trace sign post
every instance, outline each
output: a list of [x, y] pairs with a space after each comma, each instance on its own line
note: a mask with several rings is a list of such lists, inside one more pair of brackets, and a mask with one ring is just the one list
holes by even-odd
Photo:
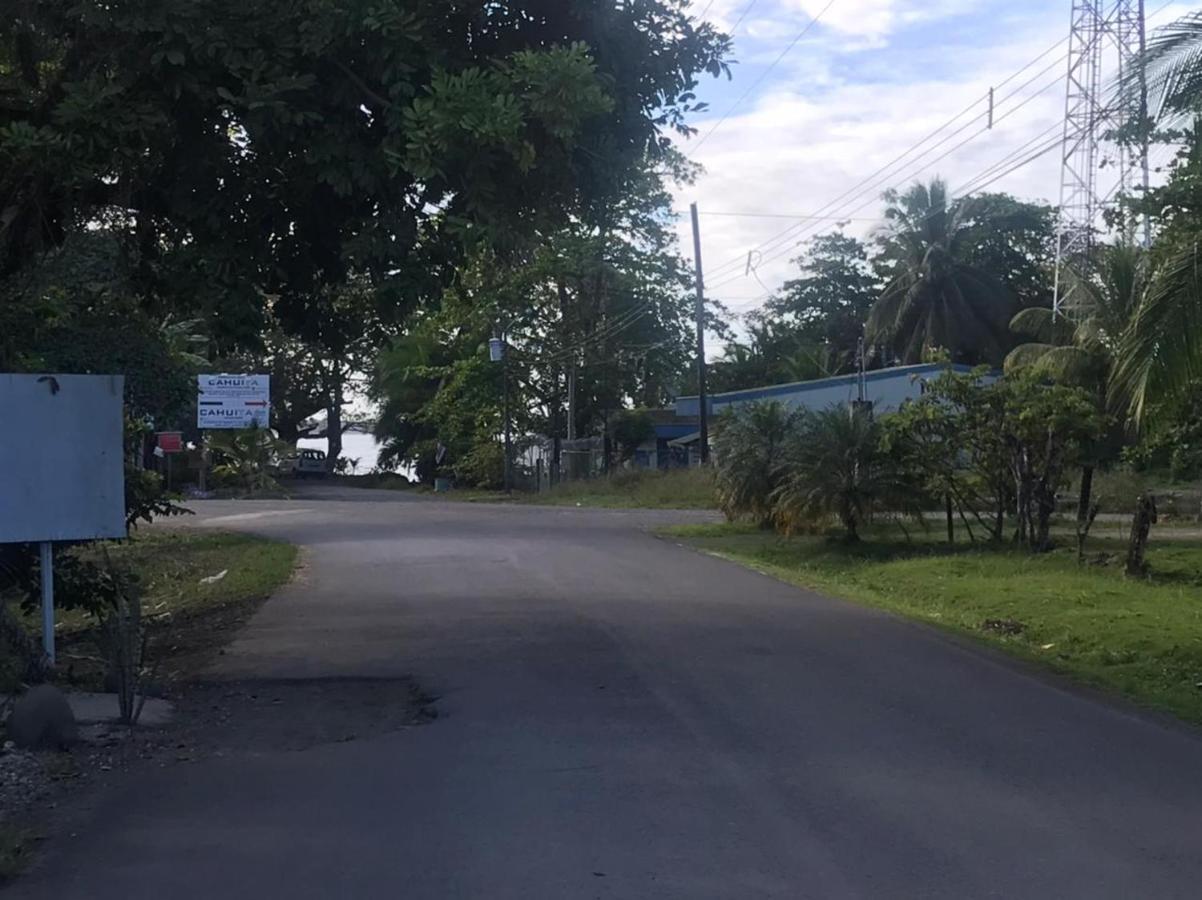
[[0, 543], [38, 544], [44, 651], [49, 664], [55, 664], [53, 543], [126, 537], [124, 486], [123, 406], [123, 376], [60, 374], [1, 374], [0, 379], [0, 410], [20, 426], [0, 430], [0, 470], [15, 476], [0, 479]]
[[56, 662], [54, 598], [53, 577], [53, 544], [47, 540], [39, 543], [40, 559], [40, 567], [39, 571], [42, 607], [43, 647], [49, 664], [53, 667]]
[[266, 429], [269, 425], [270, 401], [270, 376], [265, 374], [248, 375], [220, 374], [198, 375], [198, 388], [197, 427], [203, 430], [234, 429], [257, 427]]

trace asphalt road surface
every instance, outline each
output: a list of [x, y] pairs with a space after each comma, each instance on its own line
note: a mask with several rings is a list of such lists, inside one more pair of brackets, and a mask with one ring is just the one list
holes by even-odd
[[511, 900], [837, 898], [1197, 898], [1202, 895], [1202, 737], [1059, 684], [922, 627], [795, 589], [647, 534], [646, 527], [690, 515], [411, 502], [308, 501], [204, 504], [197, 526], [244, 529], [292, 540], [308, 547], [306, 573], [265, 606], [223, 658], [217, 674], [231, 678], [326, 679], [412, 675], [439, 698], [437, 722], [361, 740], [164, 768], [138, 788], [110, 795], [72, 839], [57, 840], [40, 870], [13, 890], [15, 897], [196, 900], [248, 898], [370, 898]]

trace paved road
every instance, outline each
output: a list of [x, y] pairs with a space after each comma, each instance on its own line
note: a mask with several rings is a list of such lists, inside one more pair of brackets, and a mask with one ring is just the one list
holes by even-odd
[[309, 547], [309, 572], [263, 608], [224, 660], [222, 675], [289, 678], [414, 675], [441, 698], [437, 723], [367, 740], [163, 770], [140, 790], [111, 797], [75, 841], [61, 843], [41, 875], [16, 889], [16, 897], [111, 898], [380, 898], [512, 900], [838, 898], [1197, 898], [1202, 890], [1202, 739], [1060, 687], [917, 626], [797, 590], [640, 532], [665, 515], [397, 502], [207, 503], [203, 526], [241, 528], [295, 540]]

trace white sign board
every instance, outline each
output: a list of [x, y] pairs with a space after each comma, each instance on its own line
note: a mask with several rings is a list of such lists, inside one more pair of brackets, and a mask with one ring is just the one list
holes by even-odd
[[123, 376], [43, 374], [0, 374], [0, 543], [66, 541], [125, 537], [123, 426]]
[[198, 376], [198, 429], [241, 429], [253, 427], [267, 428], [269, 424], [270, 402], [270, 377], [264, 374], [256, 375], [212, 374]]

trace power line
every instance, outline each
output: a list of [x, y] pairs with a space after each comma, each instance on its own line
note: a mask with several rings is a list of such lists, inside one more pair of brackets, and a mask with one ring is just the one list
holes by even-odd
[[[934, 159], [928, 161], [899, 179], [901, 168], [894, 165], [898, 160], [903, 159], [928, 140], [930, 136], [816, 211], [812, 221], [843, 202], [839, 212], [852, 215], [876, 200], [882, 187], [894, 180], [907, 181], [949, 156], [992, 128], [986, 125]], [[1060, 76], [1000, 116], [996, 115], [996, 110], [1063, 62], [1062, 56], [1050, 64], [995, 103], [992, 125], [996, 125], [1063, 80], [1064, 76]], [[784, 246], [796, 246], [795, 238], [813, 230], [800, 221], [762, 242], [755, 249], [770, 253]], [[989, 117], [989, 110], [985, 110], [924, 150], [905, 165], [910, 166], [962, 134], [978, 122]], [[715, 268], [710, 274], [716, 276], [743, 264], [745, 254]], [[849, 211], [846, 206], [867, 195], [873, 196], [870, 202]], [[1050, 51], [1046, 52], [1021, 71], [1025, 71]], [[840, 214], [835, 219], [847, 218]], [[942, 131], [942, 126], [932, 136]], [[1007, 82], [1015, 80], [1013, 75]]]
[[[784, 219], [793, 220], [807, 220], [838, 221], [846, 218], [837, 215], [819, 216], [797, 213], [750, 212], [738, 211], [701, 211], [699, 215], [715, 217]], [[875, 219], [863, 218], [848, 221], [875, 221]]]
[[[759, 265], [773, 261], [789, 253], [804, 240], [806, 236], [816, 230], [816, 226], [802, 224], [788, 229], [779, 236], [764, 243], [760, 247], [766, 247], [770, 244], [774, 245], [759, 261]], [[990, 129], [986, 127], [972, 134], [935, 158], [925, 163], [918, 169], [909, 173], [902, 181], [915, 177], [955, 153]], [[879, 201], [878, 184], [862, 190], [848, 202], [853, 202], [867, 195], [872, 195], [857, 207], [847, 210], [848, 215], [852, 216]], [[1025, 99], [1016, 106], [994, 120], [996, 124], [1011, 116], [1051, 88], [1063, 81], [1061, 76]], [[733, 283], [743, 277], [736, 275], [719, 281], [713, 285], [714, 290]], [[783, 243], [780, 237], [785, 237]]]
[[714, 133], [757, 88], [785, 57], [811, 30], [834, 4], [835, 0], [829, 0], [818, 14], [812, 18], [793, 40], [786, 46], [778, 56], [759, 76], [752, 84], [735, 102], [727, 111], [692, 148], [687, 155], [691, 160], [701, 147]]
[[738, 18], [731, 27], [730, 34], [733, 35], [739, 26], [758, 2], [758, 0], [750, 0], [750, 1]]

